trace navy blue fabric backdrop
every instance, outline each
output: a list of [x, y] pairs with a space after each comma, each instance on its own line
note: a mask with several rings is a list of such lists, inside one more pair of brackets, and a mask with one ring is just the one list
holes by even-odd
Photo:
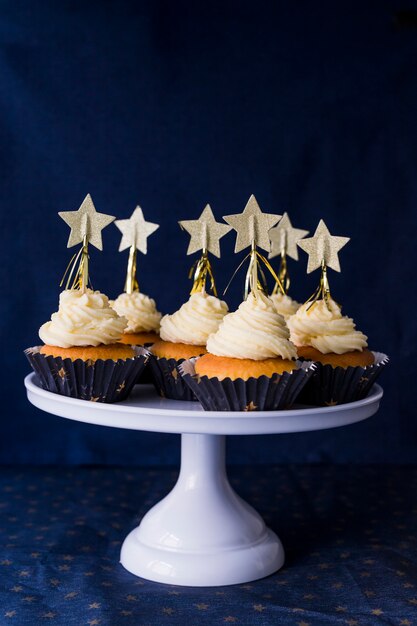
[[[149, 242], [149, 256], [138, 259], [141, 290], [156, 298], [160, 310], [172, 313], [188, 296], [187, 272], [192, 259], [185, 256], [188, 239], [175, 222], [195, 218], [209, 201], [217, 217], [241, 211], [252, 192], [265, 212], [289, 212], [295, 226], [313, 231], [322, 216], [333, 233], [353, 238], [341, 254], [342, 273], [330, 275], [334, 295], [370, 339], [370, 347], [388, 352], [393, 361], [381, 380], [387, 393], [378, 416], [358, 426], [333, 431], [281, 437], [237, 438], [229, 443], [231, 462], [275, 462], [296, 461], [411, 462], [417, 459], [417, 422], [415, 418], [416, 317], [417, 97], [417, 16], [397, 2], [202, 3], [197, 7], [185, 2], [2, 2], [0, 14], [0, 60], [1, 326], [1, 462], [65, 463], [106, 462], [171, 463], [178, 457], [177, 437], [106, 430], [68, 422], [39, 412], [27, 404], [22, 379], [29, 369], [21, 350], [38, 342], [37, 329], [57, 308], [60, 280], [71, 253], [66, 247], [68, 229], [56, 211], [77, 209], [87, 192], [91, 192], [97, 210], [126, 218], [139, 202], [147, 218], [162, 225]], [[118, 253], [119, 232], [112, 225], [103, 233], [104, 252], [91, 251], [93, 285], [113, 297], [122, 289], [127, 255]], [[303, 301], [317, 285], [318, 274], [305, 276], [306, 257], [300, 252], [300, 264], [291, 263], [294, 297]], [[223, 257], [216, 265], [220, 289], [242, 257], [233, 257], [233, 235], [223, 239]], [[236, 280], [227, 298], [231, 307], [238, 305], [243, 278]]]

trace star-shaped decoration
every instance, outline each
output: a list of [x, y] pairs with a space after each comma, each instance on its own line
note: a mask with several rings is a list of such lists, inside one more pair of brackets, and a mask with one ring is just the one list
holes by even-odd
[[78, 594], [78, 592], [74, 591], [65, 594], [64, 599], [71, 599], [75, 598]]
[[255, 245], [269, 252], [271, 246], [269, 236], [269, 232], [278, 222], [281, 218], [281, 215], [263, 213], [258, 204], [254, 195], [251, 195], [242, 213], [224, 216], [223, 219], [237, 231], [237, 235], [235, 247], [235, 253], [239, 252], [255, 243]]
[[71, 230], [67, 246], [69, 248], [83, 242], [84, 236], [87, 236], [87, 241], [100, 250], [103, 250], [101, 231], [116, 219], [116, 217], [97, 212], [89, 193], [77, 211], [71, 211], [59, 212], [58, 215], [70, 226]]
[[372, 615], [379, 616], [383, 614], [383, 611], [380, 609], [378, 608], [371, 611], [371, 613]]
[[338, 256], [338, 252], [347, 244], [350, 238], [331, 235], [324, 221], [321, 219], [313, 237], [302, 240], [298, 242], [299, 247], [305, 251], [309, 255], [307, 270], [308, 274], [321, 267], [323, 262], [328, 267], [336, 271], [340, 272], [340, 265]]
[[16, 615], [16, 611], [14, 610], [9, 611], [5, 612], [4, 616], [9, 618], [12, 617]]
[[62, 379], [65, 379], [66, 375], [66, 372], [64, 368], [65, 367], [61, 367], [57, 372], [58, 376]]
[[181, 227], [191, 235], [191, 237], [187, 251], [187, 256], [201, 250], [205, 250], [220, 258], [220, 239], [231, 230], [231, 226], [221, 223], [216, 221], [211, 208], [208, 203], [197, 220], [183, 220], [178, 222]]
[[267, 258], [273, 258], [279, 255], [284, 251], [286, 255], [298, 261], [298, 253], [297, 242], [309, 233], [307, 230], [299, 229], [293, 227], [286, 211], [277, 225], [269, 231], [269, 235], [271, 243], [271, 250]]
[[253, 401], [250, 401], [246, 406], [244, 410], [247, 412], [252, 411], [258, 410], [256, 409], [259, 408], [255, 405]]
[[254, 610], [258, 612], [263, 612], [267, 607], [261, 604], [254, 604], [253, 607]]
[[147, 238], [159, 228], [159, 225], [155, 223], [145, 221], [145, 220], [141, 206], [137, 206], [129, 219], [117, 220], [116, 219], [115, 224], [122, 234], [122, 237], [118, 251], [122, 251], [133, 246], [145, 255], [147, 252]]
[[204, 603], [199, 603], [194, 606], [199, 610], [205, 610], [207, 609], [209, 605]]

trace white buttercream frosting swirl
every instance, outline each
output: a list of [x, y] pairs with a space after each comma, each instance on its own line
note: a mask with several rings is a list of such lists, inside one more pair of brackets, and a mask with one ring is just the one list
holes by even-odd
[[301, 304], [294, 300], [286, 294], [278, 293], [274, 294], [271, 294], [270, 297], [278, 313], [284, 316], [286, 319], [297, 311]]
[[111, 304], [114, 310], [121, 316], [125, 317], [128, 323], [125, 332], [128, 333], [136, 333], [153, 331], [158, 332], [161, 318], [161, 314], [156, 308], [156, 304], [154, 300], [148, 296], [140, 292], [134, 292], [129, 294], [125, 293], [120, 294]]
[[171, 315], [166, 315], [161, 319], [160, 328], [160, 337], [165, 341], [195, 345], [205, 345], [210, 334], [215, 332], [228, 310], [227, 304], [219, 299], [204, 292], [200, 292], [191, 295], [188, 301], [181, 306], [180, 309]]
[[259, 360], [280, 357], [286, 359], [293, 359], [297, 356], [295, 347], [289, 339], [290, 335], [283, 316], [277, 312], [271, 299], [261, 292], [257, 292], [256, 296], [251, 292], [245, 301], [241, 303], [236, 311], [225, 316], [217, 332], [209, 337], [207, 344], [207, 351], [215, 355], [235, 358]]
[[318, 300], [312, 306], [310, 301], [302, 305], [294, 315], [290, 317], [287, 321], [291, 334], [292, 341], [298, 346], [311, 346], [325, 354], [330, 353], [341, 354], [357, 350], [361, 351], [367, 347], [367, 337], [362, 332], [357, 330], [353, 319], [342, 315], [341, 310], [337, 303], [330, 299], [327, 306], [325, 300]]
[[110, 307], [107, 296], [97, 291], [87, 289], [84, 293], [79, 290], [65, 290], [60, 295], [58, 312], [52, 314], [51, 320], [42, 325], [39, 331], [39, 336], [45, 344], [67, 348], [77, 346], [97, 346], [101, 344], [110, 344], [119, 341], [125, 329], [127, 321], [124, 317], [120, 317], [115, 310]]

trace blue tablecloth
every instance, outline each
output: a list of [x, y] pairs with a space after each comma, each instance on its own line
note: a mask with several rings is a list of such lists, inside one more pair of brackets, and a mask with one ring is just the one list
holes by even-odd
[[273, 576], [248, 584], [219, 588], [189, 588], [165, 586], [134, 577], [118, 563], [120, 546], [124, 538], [150, 506], [167, 493], [176, 480], [176, 471], [167, 469], [75, 468], [4, 468], [0, 470], [0, 541], [0, 625], [109, 626], [210, 625], [214, 624], [311, 626], [316, 625], [367, 626], [377, 624], [408, 626], [417, 623], [417, 469], [404, 467], [288, 466], [231, 468], [231, 481], [239, 493], [254, 505], [283, 540], [287, 556], [284, 568]]

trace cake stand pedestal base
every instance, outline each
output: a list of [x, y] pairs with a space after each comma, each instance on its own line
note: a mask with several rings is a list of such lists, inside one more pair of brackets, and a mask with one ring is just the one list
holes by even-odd
[[158, 582], [189, 586], [220, 586], [248, 582], [270, 575], [281, 567], [284, 561], [284, 550], [278, 537], [267, 527], [258, 513], [235, 493], [227, 478], [225, 463], [225, 437], [221, 435], [183, 434], [181, 448], [181, 467], [178, 480], [172, 491], [146, 514], [138, 527], [133, 530], [124, 541], [121, 552], [121, 563], [130, 573]]

